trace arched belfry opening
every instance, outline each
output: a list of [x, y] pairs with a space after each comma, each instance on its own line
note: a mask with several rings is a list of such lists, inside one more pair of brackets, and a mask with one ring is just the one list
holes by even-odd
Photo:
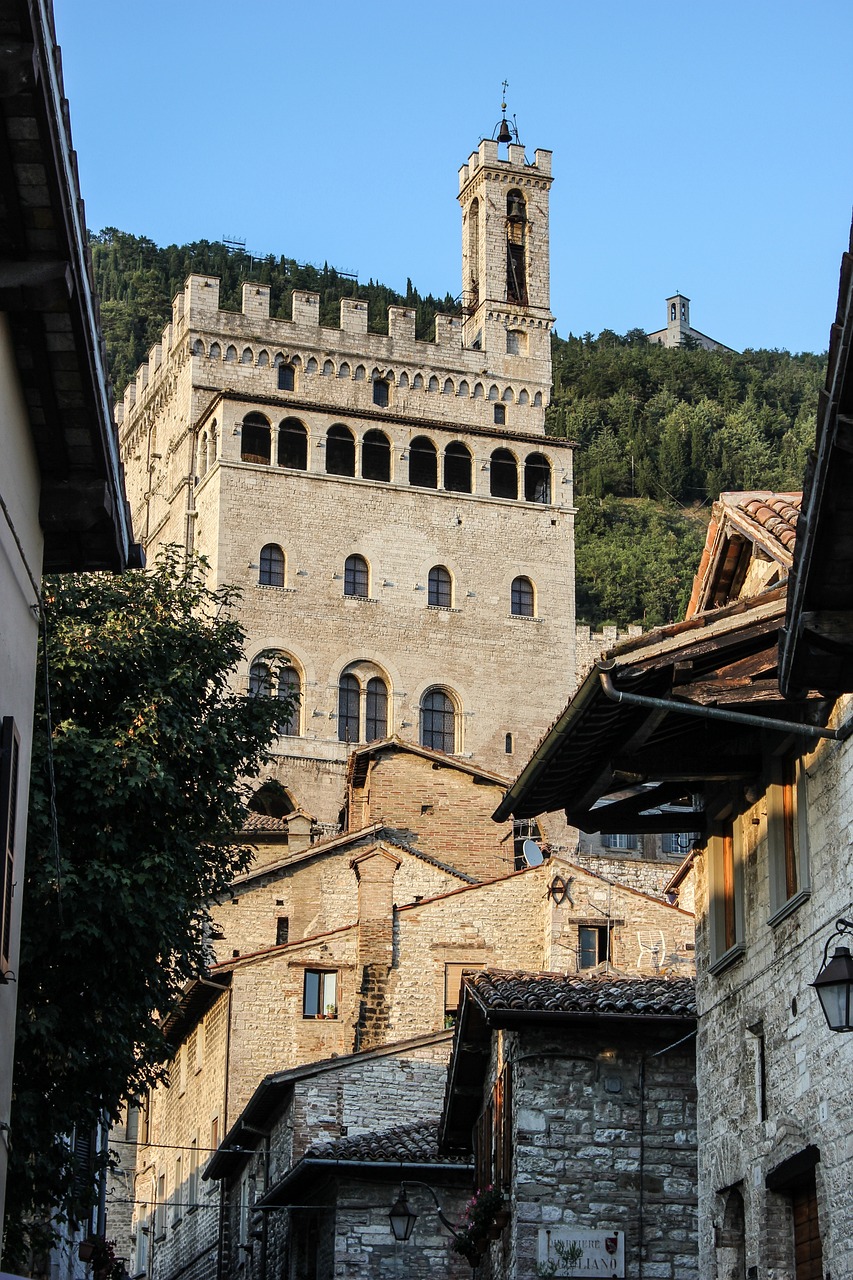
[[467, 225], [468, 245], [468, 278], [466, 286], [468, 296], [465, 300], [469, 307], [476, 308], [479, 301], [479, 268], [480, 246], [479, 242], [480, 204], [479, 199], [475, 197], [471, 202], [468, 211]]
[[527, 214], [525, 199], [520, 189], [515, 188], [508, 192], [506, 203], [506, 233], [507, 243], [506, 294], [508, 302], [521, 306], [528, 306], [528, 296], [526, 264]]

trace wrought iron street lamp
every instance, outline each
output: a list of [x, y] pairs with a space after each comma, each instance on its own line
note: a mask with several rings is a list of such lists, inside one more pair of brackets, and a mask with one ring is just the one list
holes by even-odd
[[390, 1227], [396, 1241], [402, 1242], [410, 1239], [418, 1216], [409, 1205], [406, 1194], [406, 1186], [417, 1186], [425, 1188], [433, 1198], [436, 1213], [441, 1223], [455, 1238], [459, 1238], [459, 1232], [444, 1214], [435, 1191], [429, 1184], [415, 1180], [406, 1180], [401, 1182], [399, 1195], [389, 1213]]
[[836, 946], [832, 960], [828, 960], [829, 948], [834, 939], [853, 934], [853, 922], [840, 917], [833, 933], [827, 941], [824, 951], [823, 964], [812, 985], [816, 989], [828, 1025], [833, 1031], [844, 1032], [853, 1031], [853, 957], [848, 946]]

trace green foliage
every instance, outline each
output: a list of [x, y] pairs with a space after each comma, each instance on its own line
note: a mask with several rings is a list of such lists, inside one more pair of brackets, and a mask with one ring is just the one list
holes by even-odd
[[18, 998], [18, 1019], [5, 1261], [23, 1257], [28, 1219], [38, 1221], [52, 1205], [68, 1203], [72, 1179], [65, 1134], [90, 1130], [102, 1114], [116, 1115], [123, 1096], [137, 1094], [155, 1079], [169, 1051], [155, 1017], [172, 1006], [185, 981], [204, 972], [207, 951], [205, 906], [248, 862], [249, 852], [233, 842], [246, 814], [240, 780], [259, 772], [284, 709], [278, 698], [246, 698], [230, 692], [230, 676], [242, 655], [244, 632], [232, 614], [236, 594], [230, 589], [208, 590], [199, 564], [183, 572], [173, 551], [148, 572], [68, 576], [46, 580], [45, 603], [57, 831], [55, 839], [47, 755], [48, 731], [43, 688], [37, 700]]
[[705, 537], [704, 520], [696, 513], [668, 510], [648, 500], [622, 500], [589, 496], [579, 498], [576, 525], [577, 622], [593, 625], [614, 624], [624, 627], [635, 623], [647, 628], [676, 620], [683, 615]]
[[642, 332], [635, 329], [623, 338], [609, 331], [580, 338], [553, 339], [554, 394], [547, 416], [548, 433], [573, 439], [583, 446], [577, 457], [576, 481], [579, 495], [641, 497], [683, 505], [708, 502], [724, 489], [755, 488], [789, 490], [801, 487], [806, 455], [813, 438], [817, 398], [825, 376], [825, 357], [781, 351], [709, 352], [697, 347], [671, 349], [647, 342]]
[[360, 285], [326, 264], [321, 268], [272, 255], [259, 259], [243, 252], [229, 250], [222, 242], [199, 241], [186, 245], [161, 248], [145, 237], [137, 237], [110, 227], [89, 236], [96, 284], [101, 301], [101, 322], [107, 346], [110, 373], [117, 395], [121, 396], [171, 316], [171, 301], [190, 273], [207, 274], [220, 277], [220, 304], [223, 309], [240, 311], [242, 285], [247, 279], [271, 286], [270, 315], [290, 319], [293, 289], [320, 293], [320, 324], [335, 328], [340, 326], [339, 302], [342, 297], [358, 297], [369, 303], [369, 330], [387, 333], [387, 308], [391, 305], [407, 305], [415, 310], [417, 336], [432, 339], [435, 313], [458, 310], [452, 297], [421, 296], [408, 279], [405, 296], [373, 280]]
[[654, 625], [679, 618], [688, 599], [711, 503], [721, 491], [758, 488], [786, 491], [801, 488], [807, 455], [813, 440], [817, 398], [825, 377], [825, 357], [781, 351], [707, 352], [696, 345], [675, 350], [649, 344], [643, 331], [634, 330], [622, 338], [611, 331], [553, 340], [554, 392], [545, 427], [552, 434], [577, 440], [576, 482], [580, 510], [577, 527], [577, 618], [596, 627], [606, 623]]

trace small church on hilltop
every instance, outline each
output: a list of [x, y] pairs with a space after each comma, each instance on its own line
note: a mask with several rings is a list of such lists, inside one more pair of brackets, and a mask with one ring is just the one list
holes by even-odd
[[233, 584], [242, 589], [241, 617], [249, 635], [247, 659], [237, 678], [245, 692], [296, 693], [297, 707], [283, 717], [275, 750], [276, 817], [295, 810], [311, 815], [325, 835], [337, 825], [348, 758], [355, 746], [392, 737], [477, 763], [506, 777], [516, 773], [575, 684], [573, 445], [544, 435], [550, 391], [549, 204], [551, 152], [485, 139], [460, 168], [458, 196], [462, 217], [463, 313], [436, 316], [434, 341], [416, 339], [414, 309], [390, 306], [386, 334], [369, 331], [367, 304], [354, 296], [341, 301], [339, 329], [320, 326], [318, 294], [296, 290], [289, 321], [270, 317], [270, 287], [246, 281], [239, 314], [220, 309], [218, 278], [192, 274], [174, 300], [172, 318], [117, 406], [121, 446], [135, 528], [150, 561], [169, 543], [207, 558], [212, 585]]
[[707, 336], [690, 325], [690, 299], [679, 292], [666, 299], [667, 326], [648, 335], [648, 342], [672, 348], [683, 347], [698, 347], [705, 350], [735, 353], [733, 349]]

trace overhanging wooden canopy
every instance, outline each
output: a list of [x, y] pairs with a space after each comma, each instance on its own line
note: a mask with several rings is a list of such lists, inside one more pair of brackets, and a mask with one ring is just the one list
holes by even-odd
[[[592, 668], [496, 811], [494, 819], [525, 818], [563, 808], [570, 823], [585, 831], [680, 832], [705, 830], [704, 793], [709, 784], [759, 777], [768, 750], [780, 749], [791, 736], [790, 724], [824, 724], [829, 707], [820, 697], [808, 696], [794, 704], [782, 698], [778, 686], [778, 639], [785, 612], [785, 587], [778, 587], [755, 598], [660, 629], [618, 646]], [[744, 724], [702, 718], [693, 713], [696, 707], [751, 714], [757, 722]], [[653, 707], [613, 701], [604, 686], [661, 701]]]

